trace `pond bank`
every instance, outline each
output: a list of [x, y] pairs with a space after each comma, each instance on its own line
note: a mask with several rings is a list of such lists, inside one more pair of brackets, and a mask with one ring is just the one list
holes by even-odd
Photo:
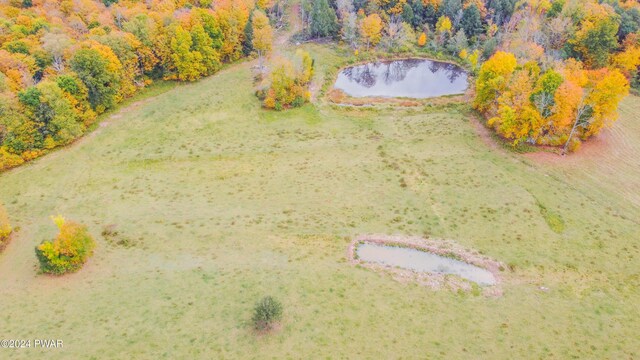
[[[376, 234], [368, 234], [354, 237], [347, 250], [347, 256], [350, 263], [354, 265], [359, 266], [378, 272], [387, 272], [396, 280], [402, 282], [414, 282], [435, 290], [448, 289], [453, 291], [478, 292], [489, 297], [502, 296], [502, 289], [500, 285], [504, 278], [505, 266], [501, 263], [477, 252], [465, 248], [451, 241], [416, 237], [393, 236]], [[386, 265], [380, 263], [364, 261], [358, 257], [357, 249], [360, 244], [371, 244], [402, 247], [417, 250], [447, 258], [454, 259], [490, 272], [495, 280], [494, 284], [482, 287], [458, 276], [441, 273], [417, 271]]]

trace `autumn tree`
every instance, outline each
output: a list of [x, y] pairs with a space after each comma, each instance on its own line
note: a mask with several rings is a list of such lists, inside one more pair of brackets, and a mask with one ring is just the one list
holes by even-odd
[[63, 217], [57, 216], [52, 219], [58, 228], [59, 232], [55, 239], [45, 241], [36, 247], [35, 251], [40, 263], [40, 268], [43, 273], [48, 273], [58, 275], [79, 270], [82, 266], [93, 254], [95, 246], [95, 241], [88, 231], [86, 226], [64, 219]]
[[203, 26], [200, 22], [196, 22], [191, 28], [190, 33], [192, 42], [191, 49], [191, 53], [199, 54], [199, 56], [196, 55], [196, 59], [199, 59], [201, 63], [198, 67], [202, 71], [198, 75], [203, 76], [210, 75], [219, 69], [221, 65], [220, 54], [213, 41]]
[[593, 10], [581, 23], [579, 29], [569, 43], [584, 61], [589, 66], [593, 68], [605, 67], [608, 63], [611, 52], [618, 47], [617, 32], [618, 34], [619, 25], [615, 18], [597, 5], [591, 5], [591, 8], [596, 7], [597, 10]]
[[422, 32], [419, 36], [418, 41], [418, 46], [422, 47], [425, 46], [427, 39], [426, 33]]
[[72, 43], [70, 38], [66, 34], [58, 33], [46, 33], [42, 38], [43, 45], [43, 49], [50, 53], [52, 58], [52, 65], [54, 69], [58, 72], [63, 72], [65, 68], [65, 60], [64, 56], [66, 51], [70, 47]]
[[267, 53], [271, 51], [273, 38], [272, 29], [269, 23], [269, 20], [265, 13], [259, 10], [256, 10], [253, 15], [252, 21], [253, 31], [252, 29], [253, 37], [253, 49], [257, 52], [261, 62], [263, 58]]
[[381, 33], [383, 26], [381, 18], [378, 14], [371, 14], [362, 20], [360, 26], [360, 34], [363, 40], [365, 41], [367, 50], [368, 50], [370, 46], [374, 46], [377, 45], [381, 38]]
[[517, 66], [517, 60], [513, 54], [504, 52], [496, 52], [493, 56], [486, 61], [481, 67], [476, 82], [476, 97], [474, 103], [475, 108], [482, 112], [488, 111], [507, 86]]
[[0, 250], [2, 250], [6, 244], [6, 242], [12, 232], [12, 228], [10, 224], [8, 215], [5, 209], [1, 203], [0, 206]]
[[269, 109], [282, 110], [291, 107], [298, 107], [310, 100], [309, 84], [313, 75], [313, 71], [314, 61], [307, 52], [300, 50], [296, 54], [296, 63], [288, 59], [284, 58], [275, 59], [270, 67], [272, 70], [269, 76], [269, 84], [267, 89], [259, 92], [263, 98], [263, 106]]
[[596, 72], [592, 75], [594, 83], [587, 96], [585, 101], [593, 110], [592, 118], [584, 132], [583, 137], [587, 137], [596, 134], [603, 128], [612, 124], [618, 117], [617, 109], [620, 102], [629, 93], [629, 84], [627, 80], [621, 72], [617, 70], [610, 70], [606, 69], [601, 71]]
[[192, 81], [198, 78], [203, 70], [202, 67], [202, 55], [197, 52], [192, 52], [191, 48], [193, 44], [192, 38], [189, 32], [181, 26], [177, 24], [174, 30], [174, 35], [171, 40], [171, 46], [173, 62], [176, 68], [176, 77], [180, 80]]

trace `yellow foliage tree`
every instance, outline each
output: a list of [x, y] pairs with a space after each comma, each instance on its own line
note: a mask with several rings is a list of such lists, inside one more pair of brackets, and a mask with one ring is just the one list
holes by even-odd
[[260, 58], [261, 58], [271, 51], [273, 38], [273, 32], [268, 19], [267, 15], [262, 11], [256, 10], [253, 15], [252, 19], [253, 35], [253, 47], [257, 52]]
[[598, 133], [602, 128], [611, 124], [618, 118], [618, 114], [617, 110], [620, 102], [629, 92], [629, 83], [623, 74], [617, 70], [606, 70], [594, 72], [595, 83], [584, 102], [593, 108], [593, 115], [586, 132], [583, 136], [590, 136]]
[[8, 215], [4, 207], [0, 203], [0, 251], [4, 246], [5, 242], [8, 238], [12, 231], [12, 228], [9, 221]]
[[627, 74], [629, 74], [637, 70], [640, 65], [640, 45], [631, 45], [626, 48], [625, 51], [617, 54], [613, 57], [613, 63], [615, 67], [621, 70]]
[[449, 17], [442, 15], [438, 20], [436, 24], [436, 30], [437, 32], [443, 34], [441, 33], [451, 32], [452, 28], [452, 23]]
[[45, 273], [57, 274], [58, 275], [79, 270], [89, 257], [93, 255], [93, 251], [95, 247], [95, 242], [85, 226], [66, 220], [60, 216], [52, 217], [52, 219], [60, 231], [53, 241], [45, 241], [36, 247], [36, 254], [40, 262], [41, 271]]
[[381, 32], [383, 27], [382, 20], [379, 15], [374, 13], [368, 16], [362, 20], [360, 27], [360, 31], [361, 37], [365, 40], [368, 50], [370, 46], [374, 46], [377, 45], [381, 38]]
[[509, 81], [517, 66], [517, 61], [514, 55], [506, 52], [498, 51], [482, 65], [476, 83], [476, 97], [474, 103], [475, 108], [482, 112], [489, 110], [496, 102], [498, 98], [505, 89]]
[[476, 49], [469, 55], [467, 60], [468, 60], [474, 70], [477, 68], [481, 52], [479, 51], [481, 50]]

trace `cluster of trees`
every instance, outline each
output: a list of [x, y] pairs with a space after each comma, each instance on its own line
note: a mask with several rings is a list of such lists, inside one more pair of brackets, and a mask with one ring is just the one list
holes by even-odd
[[456, 56], [462, 52], [468, 56], [475, 54], [471, 59], [477, 64], [482, 51], [489, 54], [494, 52], [498, 42], [498, 32], [501, 26], [510, 20], [516, 6], [516, 0], [321, 0], [305, 0], [302, 7], [303, 11], [304, 29], [307, 35], [313, 38], [329, 36], [338, 37], [355, 49], [369, 49], [377, 47], [390, 52], [407, 51], [417, 45], [436, 52], [441, 52]]
[[526, 141], [533, 143], [576, 147], [580, 140], [593, 135], [616, 119], [616, 108], [631, 86], [640, 86], [640, 3], [636, 0], [317, 0], [303, 2], [304, 30], [309, 37], [333, 36], [358, 49], [368, 50], [375, 47], [387, 51], [402, 51], [421, 48], [458, 57], [475, 72], [484, 59], [489, 59], [478, 75], [475, 107], [486, 115], [499, 134], [515, 143]]
[[271, 27], [267, 14], [281, 17], [282, 1], [266, 0], [154, 0], [147, 1], [124, 0], [11, 0], [0, 3], [0, 170], [10, 168], [38, 156], [49, 149], [69, 143], [85, 132], [98, 115], [157, 79], [192, 81], [215, 72], [226, 62], [231, 62], [255, 52], [261, 56], [270, 49]]
[[[517, 143], [524, 141], [537, 144], [563, 146], [564, 152], [575, 149], [585, 140], [616, 120], [618, 104], [627, 95], [631, 83], [637, 78], [640, 65], [640, 6], [637, 2], [557, 0], [553, 2], [545, 1], [528, 1], [517, 9], [506, 27], [500, 47], [503, 51], [497, 52], [482, 65], [476, 81], [476, 98], [473, 106], [488, 117], [488, 122], [503, 137]], [[631, 23], [624, 19], [635, 18]]]
[[0, 205], [0, 250], [2, 250], [6, 244], [7, 241], [12, 231], [12, 228], [9, 221], [8, 215], [1, 203]]
[[267, 79], [267, 85], [256, 93], [263, 101], [263, 106], [268, 109], [281, 110], [292, 107], [298, 107], [309, 101], [311, 96], [309, 86], [313, 76], [314, 70], [314, 61], [306, 51], [298, 50], [296, 53], [295, 59], [291, 60], [283, 57], [275, 59], [270, 66], [271, 70]]
[[40, 263], [41, 272], [51, 274], [60, 275], [69, 272], [74, 272], [80, 269], [85, 262], [93, 255], [93, 251], [95, 247], [95, 242], [85, 226], [66, 220], [60, 216], [52, 218], [59, 230], [59, 233], [53, 241], [47, 240], [38, 245], [35, 250]]

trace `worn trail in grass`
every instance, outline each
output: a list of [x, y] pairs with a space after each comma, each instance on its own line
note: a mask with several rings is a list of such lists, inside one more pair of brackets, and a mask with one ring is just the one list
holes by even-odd
[[[612, 164], [607, 173], [611, 181], [592, 181], [577, 169], [563, 168], [488, 147], [477, 135], [463, 106], [418, 112], [349, 110], [313, 105], [282, 113], [262, 111], [252, 95], [250, 65], [241, 63], [199, 83], [179, 87], [133, 108], [88, 140], [0, 176], [0, 197], [20, 230], [0, 258], [0, 338], [57, 338], [65, 340], [64, 350], [0, 350], [0, 358], [121, 358], [124, 350], [132, 358], [360, 357], [505, 358], [630, 358], [639, 356], [639, 289], [638, 206], [613, 188], [628, 176], [640, 177], [638, 168], [626, 167], [622, 173]], [[436, 292], [349, 265], [345, 253], [352, 236], [363, 233], [423, 235], [454, 240], [510, 265], [502, 298], [486, 298], [468, 293]], [[87, 224], [99, 242], [95, 257], [78, 273], [58, 279], [37, 275], [33, 246], [55, 234], [49, 216], [59, 213]], [[270, 293], [285, 304], [283, 330], [269, 337], [256, 337], [249, 324], [254, 301]], [[633, 113], [625, 110], [619, 126], [629, 130], [629, 141], [638, 143], [640, 136]], [[328, 48], [308, 46], [319, 62], [318, 79], [334, 57]], [[102, 228], [114, 223], [119, 232], [116, 239], [101, 237]], [[638, 98], [628, 98], [622, 106], [637, 106]]]

